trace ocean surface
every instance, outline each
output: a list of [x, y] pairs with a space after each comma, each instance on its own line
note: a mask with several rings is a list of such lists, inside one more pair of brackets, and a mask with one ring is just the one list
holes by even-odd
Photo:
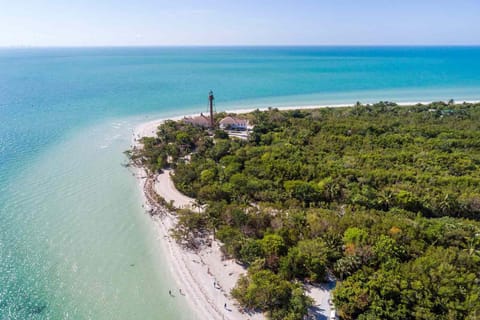
[[174, 300], [168, 294], [169, 289], [176, 289], [151, 222], [141, 207], [141, 192], [131, 172], [121, 165], [126, 159], [122, 152], [130, 147], [133, 127], [144, 121], [206, 111], [208, 90], [215, 90], [217, 111], [256, 107], [367, 102], [379, 101], [480, 100], [480, 47], [233, 47], [225, 48], [167, 47], [163, 48], [100, 48], [0, 49], [0, 319], [195, 319], [195, 314], [179, 294]]

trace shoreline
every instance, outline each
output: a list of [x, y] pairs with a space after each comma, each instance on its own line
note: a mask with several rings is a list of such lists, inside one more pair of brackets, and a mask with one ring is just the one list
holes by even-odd
[[[325, 104], [314, 105], [310, 104], [304, 105], [275, 106], [275, 105], [265, 107], [251, 108], [229, 109], [221, 111], [220, 112], [232, 113], [243, 114], [255, 111], [256, 110], [265, 111], [270, 108], [277, 109], [282, 111], [295, 110], [307, 110], [311, 109], [334, 108], [342, 108], [353, 107], [354, 103], [346, 104], [348, 103], [339, 103], [337, 104]], [[419, 104], [427, 105], [442, 100], [427, 100], [423, 101], [416, 101], [400, 102], [388, 101], [396, 103], [399, 106], [413, 106]], [[468, 103], [474, 104], [476, 103], [480, 103], [480, 100], [460, 100], [458, 101], [454, 101], [455, 105], [459, 104]], [[174, 117], [168, 120], [182, 119], [184, 116]], [[369, 103], [362, 103], [363, 107]], [[164, 122], [167, 119], [163, 119]]]
[[[243, 314], [236, 306], [236, 301], [230, 297], [230, 291], [236, 283], [239, 275], [247, 271], [233, 260], [222, 260], [219, 242], [213, 240], [211, 247], [203, 248], [197, 252], [185, 249], [175, 242], [170, 235], [170, 230], [175, 226], [176, 218], [169, 210], [160, 205], [152, 205], [149, 199], [148, 188], [168, 200], [170, 195], [164, 194], [165, 190], [158, 192], [158, 183], [164, 182], [169, 178], [169, 171], [165, 171], [162, 179], [159, 174], [149, 178], [143, 168], [132, 166], [133, 172], [142, 191], [143, 206], [153, 221], [157, 236], [163, 251], [167, 256], [167, 264], [177, 288], [164, 288], [172, 291], [172, 299], [179, 295], [183, 295], [194, 314], [194, 319], [215, 320], [242, 320], [246, 319], [253, 320], [262, 320], [266, 319], [262, 313]], [[140, 145], [135, 139], [140, 133], [140, 137], [151, 135], [159, 124], [167, 119], [150, 121], [137, 127], [134, 132], [134, 146], [138, 147]], [[170, 188], [168, 192], [179, 192]], [[152, 214], [150, 210], [155, 210], [157, 214]], [[184, 200], [189, 198], [183, 195]]]
[[[277, 109], [283, 111], [293, 110], [331, 108], [340, 108], [353, 107], [355, 103], [340, 103], [336, 104], [314, 104], [296, 105], [280, 106], [276, 105], [257, 107], [232, 107], [232, 109], [228, 109], [217, 111], [217, 113], [221, 112], [243, 114], [252, 112], [256, 110], [265, 111], [271, 108]], [[141, 123], [134, 128], [134, 139], [131, 144], [135, 146], [135, 137], [150, 136], [155, 133], [156, 127], [163, 122], [169, 120], [179, 121], [185, 117], [190, 117], [197, 116], [199, 113], [188, 114], [173, 116], [166, 118], [159, 118]], [[398, 106], [413, 106], [419, 104], [427, 105], [436, 102], [444, 100], [429, 100], [419, 101], [395, 102]], [[470, 104], [480, 103], [480, 100], [454, 100], [455, 105], [466, 103], [472, 103]], [[364, 106], [370, 103], [362, 103]]]
[[[195, 319], [201, 319], [262, 320], [267, 318], [262, 314], [258, 313], [248, 314], [240, 312], [236, 306], [236, 301], [230, 296], [230, 292], [240, 275], [247, 271], [231, 259], [223, 261], [218, 241], [212, 241], [212, 246], [195, 252], [184, 249], [170, 237], [169, 231], [175, 224], [175, 216], [163, 208], [162, 216], [152, 214], [152, 219], [157, 230], [159, 240], [165, 253], [168, 254], [167, 263], [177, 286], [182, 289], [187, 301], [195, 315]], [[153, 177], [154, 191], [168, 202], [172, 200], [177, 207], [183, 207], [194, 200], [183, 195], [173, 187], [162, 188], [161, 185], [171, 184], [170, 171], [166, 171]], [[328, 303], [330, 293], [333, 288], [332, 283], [307, 288], [308, 295], [314, 298], [315, 302], [313, 308], [319, 319], [330, 317], [330, 307]], [[142, 123], [135, 128], [133, 134], [133, 146], [137, 147], [141, 146], [137, 139], [143, 137], [155, 135], [158, 125], [168, 120], [180, 120], [185, 116], [168, 117]], [[149, 208], [145, 187], [149, 179], [144, 168], [135, 168], [135, 175], [143, 193], [145, 207]], [[351, 107], [353, 105], [341, 104], [334, 105], [316, 105], [273, 107], [282, 110], [293, 110], [327, 108]], [[271, 107], [248, 108], [233, 110], [227, 110], [224, 112], [242, 114], [258, 110], [267, 110]], [[431, 103], [434, 101], [425, 101], [423, 102], [408, 102], [396, 103], [400, 106], [406, 106]], [[480, 103], [480, 99], [473, 101], [459, 101], [454, 104], [471, 103]], [[320, 309], [322, 314], [317, 314]], [[223, 307], [226, 302], [227, 308]], [[175, 290], [175, 294], [179, 291]]]

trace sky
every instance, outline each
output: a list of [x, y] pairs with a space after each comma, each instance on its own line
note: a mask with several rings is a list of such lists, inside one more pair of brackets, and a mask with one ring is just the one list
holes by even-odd
[[0, 46], [112, 46], [253, 45], [480, 45], [480, 0], [180, 0], [0, 0]]

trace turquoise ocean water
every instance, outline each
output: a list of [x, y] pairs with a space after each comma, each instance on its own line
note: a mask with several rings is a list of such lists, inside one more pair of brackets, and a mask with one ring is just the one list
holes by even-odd
[[0, 49], [0, 319], [195, 319], [194, 311], [188, 309], [180, 297], [171, 300], [167, 292], [174, 284], [149, 219], [142, 211], [140, 190], [130, 172], [120, 165], [126, 161], [122, 152], [130, 146], [132, 129], [143, 121], [206, 110], [208, 90], [215, 90], [217, 110], [272, 106], [372, 102], [380, 100], [402, 101], [437, 100], [480, 100], [480, 47], [335, 47], [179, 48], [108, 48]]

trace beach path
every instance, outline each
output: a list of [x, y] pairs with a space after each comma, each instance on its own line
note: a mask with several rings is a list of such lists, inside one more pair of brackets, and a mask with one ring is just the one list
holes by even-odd
[[155, 191], [163, 198], [168, 202], [173, 202], [174, 207], [179, 208], [194, 208], [195, 199], [189, 197], [183, 194], [177, 190], [171, 178], [172, 170], [165, 170], [157, 176], [155, 183]]

